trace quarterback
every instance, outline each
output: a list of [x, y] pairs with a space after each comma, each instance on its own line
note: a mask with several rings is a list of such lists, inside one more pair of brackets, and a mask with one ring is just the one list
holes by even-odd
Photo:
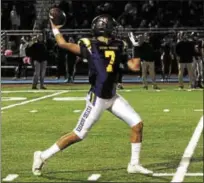
[[[55, 25], [52, 20], [50, 20], [54, 36], [59, 47], [66, 49], [88, 60], [89, 68], [89, 81], [91, 86], [86, 99], [86, 106], [80, 117], [76, 126], [71, 133], [68, 133], [60, 138], [60, 139], [49, 148], [43, 151], [38, 151], [34, 152], [34, 156], [32, 170], [33, 174], [38, 176], [42, 174], [42, 169], [45, 162], [55, 154], [73, 144], [83, 140], [87, 135], [92, 126], [97, 122], [104, 111], [107, 110], [117, 117], [125, 122], [131, 128], [131, 135], [130, 139], [131, 145], [131, 156], [130, 161], [127, 167], [127, 172], [130, 173], [152, 174], [153, 172], [143, 167], [140, 163], [140, 155], [142, 139], [143, 123], [141, 118], [129, 104], [125, 99], [116, 93], [117, 81], [120, 63], [126, 58], [126, 45], [123, 40], [117, 39], [116, 35], [117, 31], [117, 22], [109, 15], [100, 15], [93, 19], [91, 27], [93, 36], [91, 39], [86, 38], [82, 38], [78, 44], [66, 42], [59, 30], [59, 26]], [[139, 61], [136, 59], [131, 59], [126, 62], [130, 70], [135, 71], [139, 71]]]

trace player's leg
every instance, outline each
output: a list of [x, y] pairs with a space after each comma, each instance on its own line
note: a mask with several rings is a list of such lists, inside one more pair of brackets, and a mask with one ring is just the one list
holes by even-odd
[[45, 60], [44, 62], [43, 60], [40, 64], [40, 70], [41, 68], [40, 73], [40, 88], [42, 89], [46, 89], [44, 85], [44, 81], [46, 73], [47, 65], [47, 61]]
[[[196, 88], [197, 86], [197, 82], [198, 76], [197, 78], [198, 74], [198, 62], [197, 58], [193, 58], [192, 67], [192, 74], [194, 78], [195, 82], [194, 80], [195, 84], [194, 82]], [[189, 77], [190, 79], [190, 74]], [[189, 75], [189, 72], [188, 73]]]
[[73, 83], [73, 76], [74, 70], [75, 58], [70, 57], [70, 59], [68, 61], [68, 82]]
[[37, 89], [38, 80], [40, 76], [40, 62], [36, 60], [34, 62], [34, 72], [32, 85], [32, 89]]
[[203, 88], [202, 84], [203, 72], [203, 61], [201, 57], [200, 57], [198, 61], [198, 86], [199, 88]]
[[154, 61], [152, 62], [148, 62], [149, 68], [149, 73], [152, 80], [153, 89], [159, 89], [159, 88], [156, 83], [155, 68], [155, 62]]
[[53, 155], [62, 150], [68, 147], [73, 144], [82, 140], [85, 138], [88, 132], [96, 121], [98, 120], [102, 113], [105, 109], [105, 102], [101, 99], [97, 98], [94, 94], [90, 93], [87, 98], [87, 104], [85, 109], [81, 115], [75, 128], [72, 132], [65, 135], [60, 138], [56, 143], [46, 150], [42, 152], [37, 150], [34, 154], [34, 160], [32, 170], [34, 175], [41, 175], [41, 170], [43, 165], [45, 161], [52, 157]]
[[187, 68], [190, 81], [190, 86], [191, 88], [195, 88], [195, 84], [196, 78], [195, 80], [196, 77], [193, 72], [193, 67], [192, 63], [187, 63]]
[[148, 174], [153, 172], [141, 166], [140, 163], [139, 158], [140, 160], [140, 155], [142, 139], [143, 123], [140, 116], [135, 111], [129, 104], [125, 99], [118, 95], [117, 95], [114, 100], [112, 105], [108, 110], [116, 116], [121, 119], [128, 124], [131, 128], [131, 135], [130, 139], [131, 145], [131, 157], [130, 162], [127, 169], [128, 173], [141, 173]]
[[161, 63], [162, 77], [162, 81], [164, 82], [165, 81], [165, 77], [166, 73], [165, 74], [166, 66], [165, 61], [166, 61], [164, 52], [161, 56]]
[[172, 65], [173, 59], [171, 55], [170, 55], [168, 59], [167, 70], [167, 75], [168, 73], [167, 78], [167, 80], [168, 82], [171, 76], [172, 69]]
[[27, 64], [23, 64], [23, 73], [24, 79], [27, 79]]
[[183, 63], [178, 63], [178, 73], [179, 87], [181, 89], [183, 89], [184, 85], [183, 84], [183, 75], [185, 64]]
[[117, 88], [120, 89], [124, 89], [122, 83], [123, 72], [123, 68], [120, 66], [118, 75], [118, 79]]
[[75, 61], [73, 68], [73, 77], [72, 78], [74, 83], [74, 81], [76, 73], [76, 65], [77, 63]]
[[147, 76], [147, 65], [146, 61], [142, 61], [141, 64], [142, 69], [142, 73], [143, 87], [144, 89], [148, 89]]

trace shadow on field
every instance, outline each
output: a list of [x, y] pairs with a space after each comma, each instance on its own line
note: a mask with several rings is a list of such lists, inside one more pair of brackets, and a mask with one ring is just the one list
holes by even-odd
[[[86, 182], [84, 179], [80, 180], [81, 179], [77, 179], [63, 178], [58, 175], [61, 174], [70, 174], [74, 175], [72, 174], [86, 173], [90, 172], [91, 175], [93, 172], [98, 173], [96, 172], [111, 171], [117, 171], [122, 170], [126, 171], [126, 167], [124, 168], [114, 168], [116, 169], [110, 168], [104, 168], [98, 169], [78, 170], [66, 170], [56, 171], [46, 172], [46, 174], [43, 174], [42, 177], [45, 178], [50, 179], [48, 180], [64, 181], [82, 182]], [[90, 181], [86, 181], [88, 182], [90, 182]], [[55, 175], [57, 176], [52, 176]]]
[[[158, 163], [148, 164], [148, 168], [155, 170], [153, 171], [155, 172], [161, 170], [175, 169], [176, 172], [177, 167], [178, 167], [181, 160], [182, 159], [177, 159], [175, 160], [170, 161], [172, 160], [167, 161], [169, 162], [164, 162]], [[190, 163], [203, 162], [203, 157], [195, 157], [191, 159]]]
[[[169, 182], [169, 177], [159, 177], [150, 175], [136, 174], [127, 174], [126, 169], [128, 168], [126, 167], [115, 168], [107, 167], [105, 168], [91, 169], [87, 169], [67, 170], [49, 171], [45, 171], [43, 175], [41, 177], [51, 181], [62, 182], [89, 182], [84, 179], [84, 177], [89, 178], [87, 177], [94, 173], [100, 173], [103, 177], [103, 173], [110, 172], [112, 173], [112, 176], [110, 176], [106, 177], [106, 182], [112, 181], [115, 180], [122, 180], [126, 177], [133, 177], [138, 175], [150, 178], [151, 182], [158, 182], [158, 180], [160, 180], [164, 182]], [[179, 165], [179, 164], [181, 160], [177, 158], [175, 161], [175, 157], [168, 157], [170, 161], [160, 162], [158, 163], [144, 164], [145, 167], [149, 169], [154, 171], [154, 173], [174, 173]], [[194, 163], [201, 162], [203, 163], [203, 158], [202, 156], [200, 157], [196, 157], [192, 158], [190, 163]], [[25, 177], [30, 177], [31, 171], [26, 169], [27, 170], [22, 170], [19, 173]], [[83, 178], [79, 179], [77, 177], [81, 176], [84, 172]]]
[[164, 162], [149, 164], [148, 166], [149, 168], [154, 170], [154, 172], [161, 170], [176, 169], [178, 167], [180, 160], [175, 160], [173, 161]]
[[115, 171], [122, 170], [126, 170], [126, 166], [125, 168], [114, 168], [116, 169], [112, 168], [106, 168], [96, 169], [82, 170], [71, 170], [67, 171], [69, 170], [62, 171], [64, 170], [60, 171], [49, 172], [47, 172], [51, 174], [66, 173], [71, 173], [86, 172], [91, 172], [91, 173], [99, 171], [101, 172], [106, 171]]
[[85, 181], [81, 179], [82, 180], [78, 179], [72, 179], [60, 177], [56, 177], [51, 175], [42, 175], [44, 176], [40, 176], [42, 177], [52, 181], [57, 181], [62, 182], [60, 181], [69, 182], [87, 182]]
[[[127, 174], [126, 169], [128, 168], [124, 167], [125, 168], [120, 167], [122, 168], [103, 168], [99, 169], [79, 170], [63, 170], [59, 171], [45, 172], [47, 173], [41, 176], [49, 180], [60, 181], [65, 181], [82, 182], [89, 182], [87, 181], [78, 179], [70, 178], [64, 178], [63, 176], [65, 173], [67, 177], [68, 174], [74, 174], [85, 173], [90, 172], [90, 174], [99, 172], [102, 174], [101, 172], [112, 171], [120, 171], [122, 170], [121, 175], [122, 176], [118, 175], [115, 178], [115, 173], [113, 172], [113, 176], [109, 177], [106, 178], [111, 180], [106, 180], [106, 182], [112, 181], [114, 180], [118, 180], [118, 178], [122, 178], [120, 179], [123, 180], [124, 176], [128, 176], [133, 177], [139, 175], [137, 174]], [[165, 177], [155, 177], [151, 175], [139, 174], [141, 176], [148, 177], [152, 179], [153, 181], [154, 179], [157, 181], [159, 180], [167, 182], [169, 181], [169, 178]], [[147, 165], [145, 167], [149, 168], [151, 166]], [[60, 175], [61, 173], [61, 177]]]

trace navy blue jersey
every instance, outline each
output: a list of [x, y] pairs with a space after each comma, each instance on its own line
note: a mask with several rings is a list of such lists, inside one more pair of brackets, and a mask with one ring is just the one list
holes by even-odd
[[105, 38], [101, 38], [100, 40], [92, 38], [93, 39], [91, 39], [84, 38], [79, 41], [81, 52], [81, 57], [85, 58], [88, 60], [89, 68], [89, 81], [91, 85], [91, 89], [90, 90], [97, 96], [104, 99], [108, 99], [113, 97], [115, 95], [116, 91], [116, 86], [120, 63], [124, 63], [124, 60], [127, 60], [127, 55], [126, 51], [127, 49], [127, 45], [124, 41], [120, 40], [108, 40]]

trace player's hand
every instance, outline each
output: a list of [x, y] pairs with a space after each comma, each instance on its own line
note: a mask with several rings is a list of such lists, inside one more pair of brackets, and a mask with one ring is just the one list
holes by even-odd
[[135, 41], [134, 37], [133, 32], [128, 32], [128, 36], [131, 41], [131, 42], [135, 42]]
[[134, 32], [128, 32], [128, 36], [133, 45], [134, 46], [138, 46], [138, 44], [135, 40], [133, 33]]
[[58, 26], [54, 24], [52, 20], [50, 19], [51, 28], [54, 29], [59, 29], [63, 26], [59, 25]]

